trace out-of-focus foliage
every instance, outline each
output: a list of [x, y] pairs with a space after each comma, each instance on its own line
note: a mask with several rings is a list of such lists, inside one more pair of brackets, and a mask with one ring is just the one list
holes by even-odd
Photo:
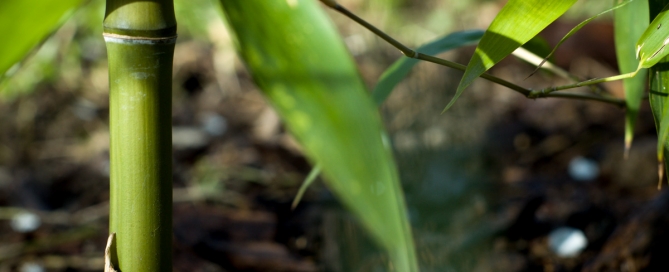
[[[373, 97], [375, 102], [380, 105], [389, 95], [397, 84], [406, 77], [414, 66], [418, 64], [419, 60], [403, 57], [397, 61], [384, 72], [373, 91]], [[416, 51], [428, 55], [434, 55], [478, 42], [483, 35], [483, 31], [475, 30], [467, 31], [453, 33], [419, 47]]]
[[0, 44], [0, 52], [2, 52], [2, 58], [0, 58], [0, 78], [14, 65], [18, 62], [39, 43], [53, 31], [72, 13], [74, 9], [82, 3], [82, 0], [66, 0], [60, 1], [40, 0], [38, 1], [4, 1], [0, 2], [0, 35], [3, 41]]
[[[638, 66], [638, 62], [635, 55], [636, 53], [635, 46], [637, 41], [648, 26], [649, 18], [648, 1], [633, 1], [633, 2], [615, 11], [615, 37], [616, 52], [620, 73], [628, 73], [636, 71]], [[625, 145], [628, 150], [633, 139], [636, 120], [643, 96], [645, 92], [645, 85], [647, 81], [647, 73], [645, 70], [640, 72], [637, 76], [623, 81], [625, 93], [626, 106], [625, 135]]]
[[[69, 23], [59, 31], [59, 35], [55, 35], [48, 39], [48, 35], [52, 34], [58, 26], [64, 23], [84, 1], [80, 0], [66, 0], [64, 1], [1, 1], [0, 6], [0, 36], [4, 37], [0, 45], [0, 51], [2, 55], [0, 59], [0, 96], [5, 98], [14, 96], [20, 93], [31, 91], [36, 83], [52, 77], [60, 72], [53, 66], [53, 61], [59, 54], [63, 57], [70, 57], [61, 54], [67, 49], [75, 33], [75, 24]], [[20, 65], [21, 61], [43, 41], [45, 41], [39, 50], [26, 62]]]
[[417, 271], [417, 266], [412, 236], [406, 213], [406, 208], [396, 168], [388, 146], [383, 143], [384, 132], [379, 114], [370, 98], [351, 58], [334, 28], [320, 8], [318, 2], [310, 0], [276, 1], [254, 0], [243, 1], [221, 0], [222, 6], [228, 23], [237, 40], [239, 52], [247, 64], [257, 83], [282, 117], [289, 129], [302, 145], [313, 162], [321, 166], [327, 183], [340, 199], [361, 221], [378, 243], [388, 251], [396, 271]]

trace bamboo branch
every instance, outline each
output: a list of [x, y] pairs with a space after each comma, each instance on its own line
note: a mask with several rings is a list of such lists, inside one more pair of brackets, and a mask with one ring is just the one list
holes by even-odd
[[[420, 53], [408, 47], [353, 13], [344, 7], [340, 5], [334, 0], [320, 0], [327, 6], [337, 11], [364, 27], [396, 48], [407, 57], [422, 60], [462, 71], [466, 71], [466, 66], [461, 64], [436, 57]], [[484, 72], [480, 77], [492, 82], [506, 87], [532, 99], [552, 97], [596, 101], [612, 104], [625, 109], [625, 101], [611, 96], [580, 93], [553, 93], [553, 88], [538, 90], [539, 91], [525, 88], [505, 80]], [[582, 82], [576, 84], [584, 84], [575, 87], [590, 85]], [[590, 84], [601, 83], [592, 81]]]

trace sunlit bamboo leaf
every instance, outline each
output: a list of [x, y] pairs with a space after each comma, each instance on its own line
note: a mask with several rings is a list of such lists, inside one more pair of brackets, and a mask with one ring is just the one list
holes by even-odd
[[669, 54], [669, 49], [665, 48], [667, 44], [669, 44], [669, 5], [666, 5], [653, 20], [637, 42], [636, 54], [639, 61], [639, 68], [650, 68], [662, 60]]
[[[635, 1], [615, 11], [615, 21], [614, 22], [616, 51], [619, 69], [621, 74], [633, 72], [638, 68], [638, 62], [635, 55], [635, 43], [641, 36], [648, 26], [649, 19], [648, 2], [642, 0]], [[644, 93], [647, 73], [644, 69], [635, 77], [623, 80], [625, 95], [626, 106], [625, 129], [625, 153], [627, 157], [633, 139], [636, 120]]]
[[[379, 105], [387, 98], [396, 86], [408, 75], [411, 70], [420, 60], [406, 57], [403, 56], [389, 67], [381, 76], [373, 91], [372, 95], [375, 102]], [[416, 51], [428, 55], [436, 55], [457, 48], [473, 44], [479, 41], [483, 35], [484, 31], [478, 30], [471, 30], [469, 31], [456, 32], [428, 43], [419, 47]]]
[[27, 53], [37, 45], [44, 39], [77, 7], [81, 4], [83, 0], [68, 0], [56, 1], [48, 0], [18, 1], [9, 0], [5, 1], [0, 1], [0, 35], [2, 42], [0, 42], [0, 50], [1, 54], [0, 61], [0, 79], [3, 78], [8, 69], [25, 57]]
[[331, 23], [323, 12], [318, 1], [308, 0], [274, 1], [260, 0], [220, 0], [229, 28], [234, 34], [239, 52], [252, 74], [255, 81], [283, 119], [287, 127], [304, 148], [306, 154], [314, 164], [320, 165], [327, 185], [350, 210], [356, 215], [380, 246], [389, 252], [395, 271], [417, 271], [417, 265], [411, 233], [397, 171], [390, 151], [381, 140], [384, 132], [379, 113], [367, 92], [352, 59]]
[[496, 17], [482, 38], [477, 48], [468, 65], [465, 73], [459, 84], [454, 97], [445, 108], [444, 111], [451, 107], [453, 104], [462, 93], [475, 79], [529, 40], [567, 11], [577, 0], [509, 0]]
[[[583, 21], [569, 31], [557, 44], [553, 49], [538, 66], [533, 73], [537, 71], [545, 62], [547, 60], [553, 55], [560, 45], [564, 43], [567, 39], [574, 35], [577, 31], [581, 29], [590, 22], [599, 17], [605, 14], [623, 7], [635, 0], [624, 0], [613, 7], [600, 13], [593, 16]], [[634, 16], [635, 17], [629, 17], [635, 19], [638, 17]], [[637, 36], [634, 40], [638, 39]], [[633, 72], [633, 70], [629, 72]], [[645, 23], [645, 21], [642, 22]], [[636, 71], [636, 65], [635, 68]], [[641, 21], [643, 20], [638, 20]]]

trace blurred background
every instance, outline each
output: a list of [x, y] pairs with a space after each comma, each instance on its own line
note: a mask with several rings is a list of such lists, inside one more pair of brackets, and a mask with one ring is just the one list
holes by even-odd
[[[439, 114], [453, 95], [462, 72], [422, 62], [398, 87], [380, 109], [391, 138], [402, 179], [422, 271], [666, 271], [669, 267], [660, 257], [667, 242], [669, 195], [657, 189], [656, 134], [650, 109], [644, 101], [629, 159], [623, 159], [624, 111], [604, 103], [557, 99], [530, 100], [506, 88], [478, 79], [448, 112]], [[234, 51], [234, 45], [222, 22], [218, 2], [206, 0], [175, 0], [179, 31], [175, 54], [173, 90], [174, 203], [174, 271], [387, 271], [388, 258], [377, 249], [353, 216], [343, 209], [320, 180], [310, 187], [300, 205], [293, 211], [290, 205], [302, 181], [311, 169], [298, 144], [285, 132], [276, 113], [268, 106]], [[92, 0], [85, 3], [28, 58], [8, 71], [8, 79], [0, 83], [0, 271], [99, 271], [103, 264], [103, 252], [107, 234], [109, 173], [108, 86], [106, 52], [102, 34], [103, 0]], [[486, 29], [505, 1], [479, 0], [343, 0], [339, 2], [412, 48], [457, 30]], [[586, 26], [558, 49], [553, 61], [583, 79], [617, 74], [610, 14]], [[327, 12], [338, 28], [370, 90], [387, 67], [400, 57], [401, 53], [340, 14]], [[526, 87], [536, 89], [568, 83], [543, 71], [527, 79], [534, 67], [511, 56], [490, 71], [495, 75]], [[540, 34], [550, 47], [582, 20], [610, 7], [610, 1], [580, 1], [561, 19]], [[474, 50], [471, 46], [439, 56], [466, 65]], [[601, 86], [619, 98], [623, 96], [622, 83], [614, 82]]]

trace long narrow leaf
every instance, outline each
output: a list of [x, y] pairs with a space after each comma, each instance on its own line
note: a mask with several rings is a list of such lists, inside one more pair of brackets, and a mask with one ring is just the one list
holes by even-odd
[[[419, 61], [419, 60], [403, 56], [389, 67], [381, 76], [373, 91], [372, 95], [374, 100], [378, 105], [382, 104], [398, 84], [408, 75], [410, 71]], [[419, 47], [416, 51], [428, 55], [436, 55], [454, 49], [465, 46], [474, 44], [480, 40], [483, 35], [484, 31], [476, 30], [470, 30], [468, 31], [456, 32], [428, 43]]]
[[[658, 168], [659, 176], [659, 187], [663, 178], [664, 169], [667, 169], [666, 160], [663, 161], [664, 152], [667, 152], [668, 139], [663, 135], [669, 126], [666, 124], [669, 116], [666, 116], [669, 106], [669, 93], [666, 88], [669, 88], [669, 71], [667, 68], [669, 65], [669, 58], [663, 57], [657, 60], [657, 64], [650, 68], [650, 84], [649, 99], [651, 108], [655, 121], [656, 129], [658, 132], [658, 158], [659, 164]], [[669, 4], [669, 0], [648, 0], [650, 17], [653, 18], [653, 23], [665, 10], [662, 8]], [[645, 33], [652, 32], [653, 24], [651, 24]], [[640, 40], [645, 37], [643, 35]]]
[[[381, 76], [372, 93], [372, 98], [377, 105], [381, 105], [399, 83], [408, 75], [410, 71], [420, 60], [404, 57], [402, 57], [392, 64]], [[425, 54], [434, 55], [446, 52], [453, 49], [473, 44], [479, 41], [485, 31], [475, 30], [466, 30], [468, 31], [455, 32], [419, 47], [416, 51]], [[316, 165], [305, 179], [292, 203], [293, 209], [298, 205], [307, 189], [321, 172], [319, 165]]]
[[[616, 51], [619, 69], [621, 74], [633, 72], [638, 68], [638, 62], [635, 56], [635, 48], [636, 42], [641, 36], [649, 24], [649, 13], [647, 1], [634, 1], [628, 5], [616, 10], [614, 19], [615, 39]], [[636, 120], [644, 93], [647, 73], [644, 69], [635, 77], [623, 80], [626, 105], [625, 130], [625, 153], [627, 157], [633, 139]]]
[[0, 42], [0, 80], [4, 77], [5, 72], [13, 65], [23, 59], [29, 51], [37, 45], [49, 34], [55, 29], [65, 16], [69, 14], [78, 6], [82, 3], [82, 0], [61, 0], [57, 1], [49, 0], [17, 1], [11, 0], [0, 1], [0, 37], [2, 37], [2, 42]]
[[529, 40], [567, 11], [577, 0], [509, 0], [496, 17], [484, 35], [468, 65], [464, 75], [458, 86], [454, 97], [445, 108], [444, 111], [450, 108], [462, 93], [475, 79]]
[[669, 49], [666, 48], [667, 42], [667, 37], [669, 37], [669, 4], [667, 4], [652, 21], [637, 43], [637, 57], [639, 60], [639, 68], [648, 68], [653, 66], [663, 60], [669, 53]]
[[406, 214], [406, 206], [391, 152], [382, 142], [383, 128], [379, 113], [367, 92], [352, 59], [331, 23], [318, 5], [318, 1], [308, 0], [274, 1], [261, 0], [221, 0], [227, 22], [235, 37], [239, 51], [260, 88], [282, 117], [287, 127], [301, 144], [312, 162], [321, 166], [326, 183], [348, 209], [354, 213], [375, 239], [389, 254], [395, 270], [411, 272], [418, 269], [410, 227]]

